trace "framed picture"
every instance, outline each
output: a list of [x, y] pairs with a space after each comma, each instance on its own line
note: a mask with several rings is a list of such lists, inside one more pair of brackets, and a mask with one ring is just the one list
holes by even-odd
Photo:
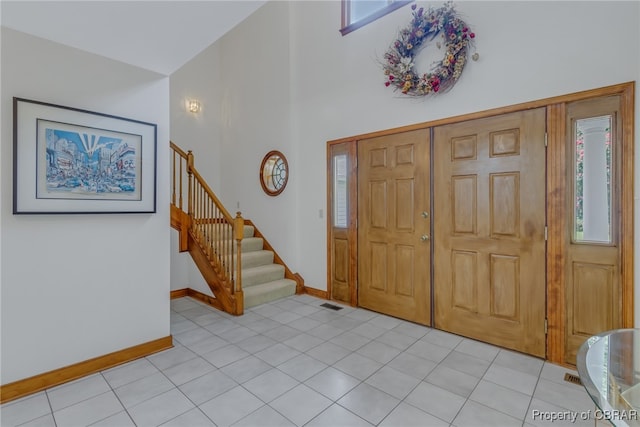
[[14, 136], [13, 214], [156, 213], [156, 147], [157, 125], [121, 117], [14, 97], [13, 102]]

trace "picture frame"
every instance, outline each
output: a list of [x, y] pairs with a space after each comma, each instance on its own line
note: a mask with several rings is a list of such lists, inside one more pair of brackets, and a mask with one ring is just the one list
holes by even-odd
[[13, 214], [91, 214], [114, 213], [156, 213], [156, 201], [157, 124], [60, 105], [14, 97], [13, 104]]

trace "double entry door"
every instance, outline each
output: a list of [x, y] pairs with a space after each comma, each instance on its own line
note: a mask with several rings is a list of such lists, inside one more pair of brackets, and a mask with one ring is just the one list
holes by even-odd
[[[357, 270], [357, 294], [350, 294], [344, 301], [397, 317], [542, 357], [545, 353], [545, 150], [544, 146], [545, 110], [538, 109], [437, 127], [407, 131], [357, 141], [357, 202], [357, 211], [345, 209], [344, 214], [356, 221], [357, 235], [345, 235], [343, 240], [332, 238], [330, 244], [330, 285], [336, 290], [343, 286], [350, 267]], [[348, 248], [350, 263], [340, 262], [338, 248]], [[330, 234], [335, 237], [341, 231], [334, 222]], [[331, 179], [336, 180], [335, 164], [330, 163]], [[334, 182], [331, 197], [339, 191]]]

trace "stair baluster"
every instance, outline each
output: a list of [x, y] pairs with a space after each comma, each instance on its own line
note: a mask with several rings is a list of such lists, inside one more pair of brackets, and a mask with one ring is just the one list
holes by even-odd
[[[207, 260], [211, 271], [204, 266], [198, 265], [216, 298], [217, 302], [223, 310], [236, 315], [242, 314], [244, 309], [241, 282], [241, 260], [244, 220], [239, 211], [234, 218], [230, 215], [198, 172], [194, 166], [194, 157], [191, 151], [185, 152], [171, 141], [170, 146], [173, 151], [173, 161], [171, 211], [171, 225], [181, 232], [180, 250], [189, 250], [194, 258], [203, 257]], [[187, 213], [183, 212], [183, 177], [186, 172], [187, 178]]]
[[[171, 203], [171, 225], [180, 232], [180, 251], [189, 251], [215, 298], [206, 297], [206, 302], [226, 312], [240, 316], [246, 308], [274, 299], [305, 292], [304, 279], [297, 273], [293, 273], [251, 221], [245, 220], [238, 211], [233, 218], [224, 207], [194, 166], [194, 157], [191, 151], [185, 152], [171, 141], [170, 146], [173, 152], [172, 190]], [[183, 195], [186, 191], [187, 212], [184, 212]], [[242, 270], [243, 264], [246, 265], [244, 281]], [[245, 250], [243, 250], [243, 238], [247, 238]], [[187, 179], [183, 181], [185, 174]]]

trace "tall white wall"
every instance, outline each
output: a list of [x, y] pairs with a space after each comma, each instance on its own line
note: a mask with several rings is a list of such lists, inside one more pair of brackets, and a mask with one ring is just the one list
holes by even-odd
[[[296, 190], [298, 179], [305, 171], [300, 168], [295, 158], [298, 146], [305, 144], [305, 140], [295, 140], [291, 137], [290, 110], [291, 81], [289, 47], [291, 36], [289, 30], [289, 2], [275, 1], [263, 6], [219, 41], [222, 61], [221, 86], [223, 91], [221, 101], [222, 111], [221, 174], [221, 197], [232, 210], [240, 209], [244, 217], [252, 220], [286, 262], [295, 264], [297, 235], [295, 231], [296, 215]], [[289, 181], [284, 191], [276, 197], [266, 195], [260, 186], [259, 169], [264, 156], [271, 150], [280, 150], [288, 160], [290, 171]]]
[[[296, 232], [292, 232], [296, 223], [295, 201], [297, 176], [303, 172], [294, 160], [298, 142], [291, 140], [290, 114], [289, 35], [289, 3], [276, 1], [262, 7], [224, 37], [204, 51], [171, 76], [171, 131], [174, 142], [194, 151], [196, 166], [228, 210], [233, 214], [239, 210], [245, 218], [252, 220], [286, 262], [295, 261]], [[282, 152], [289, 160], [291, 176], [288, 186], [277, 198], [268, 196], [262, 191], [259, 181], [259, 168], [264, 155], [274, 149]], [[185, 272], [172, 279], [172, 289], [188, 287], [208, 294], [212, 294], [188, 255], [180, 254], [172, 248], [172, 268]], [[184, 112], [184, 98], [191, 96], [201, 99], [204, 111], [197, 115]]]
[[[457, 85], [447, 94], [430, 98], [408, 99], [383, 86], [384, 78], [379, 62], [399, 29], [408, 25], [411, 15], [410, 7], [404, 7], [343, 37], [339, 34], [340, 1], [291, 1], [268, 3], [216, 43], [222, 57], [220, 80], [216, 81], [214, 69], [201, 69], [199, 73], [209, 84], [222, 86], [220, 160], [214, 164], [221, 169], [220, 194], [232, 205], [239, 200], [243, 212], [261, 227], [292, 269], [301, 273], [309, 286], [324, 290], [326, 286], [326, 142], [334, 139], [505, 106], [640, 79], [640, 3], [603, 1], [532, 2], [476, 1], [456, 2], [457, 9], [476, 34], [477, 62], [470, 61]], [[291, 170], [289, 186], [281, 196], [272, 199], [262, 194], [256, 176], [262, 154], [279, 147], [288, 157]], [[636, 324], [640, 325], [640, 287], [636, 285]], [[418, 56], [425, 69], [434, 58]], [[636, 166], [636, 188], [640, 188], [640, 166]], [[636, 129], [640, 128], [640, 108], [636, 107]], [[438, 6], [442, 3], [419, 2], [419, 6]], [[430, 45], [425, 55], [436, 50]], [[635, 256], [640, 260], [639, 245]], [[640, 242], [640, 230], [635, 241]]]
[[[1, 383], [5, 384], [169, 335], [169, 249], [170, 241], [168, 200], [169, 78], [160, 75], [8, 29], [2, 27], [1, 50], [1, 125], [0, 160], [1, 201], [0, 222], [2, 231], [1, 250]], [[12, 215], [12, 100], [13, 96], [69, 106], [158, 124], [157, 214], [50, 215]]]
[[[222, 132], [221, 120], [222, 110], [220, 100], [222, 96], [220, 49], [217, 43], [206, 49], [170, 76], [170, 98], [171, 140], [184, 150], [192, 150], [195, 157], [195, 167], [219, 197], [221, 185], [220, 159]], [[211, 291], [199, 272], [188, 253], [178, 253], [178, 233], [172, 230], [171, 255], [171, 290], [190, 288], [211, 295]], [[197, 113], [187, 112], [186, 103], [190, 98], [200, 101], [201, 111]]]

